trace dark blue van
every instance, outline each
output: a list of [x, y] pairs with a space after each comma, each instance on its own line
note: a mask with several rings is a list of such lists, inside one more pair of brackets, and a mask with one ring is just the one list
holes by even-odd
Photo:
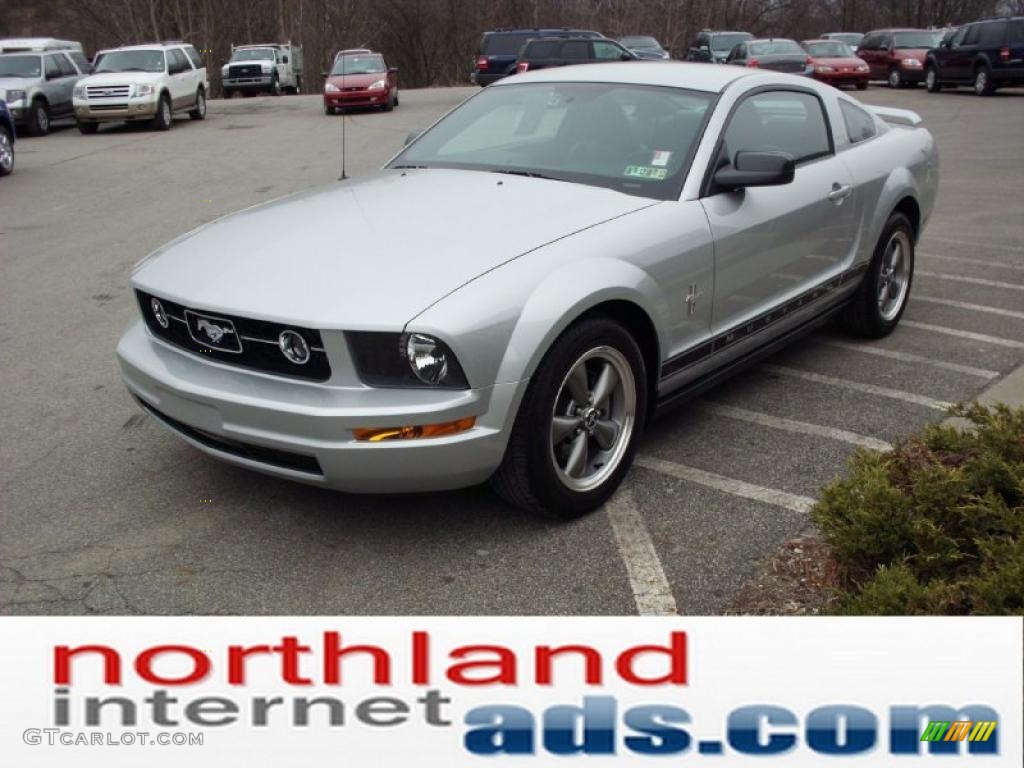
[[481, 86], [485, 86], [515, 72], [519, 53], [527, 41], [534, 38], [566, 37], [599, 39], [605, 36], [595, 31], [563, 28], [532, 28], [510, 29], [503, 28], [483, 33], [479, 42], [471, 75], [471, 82]]

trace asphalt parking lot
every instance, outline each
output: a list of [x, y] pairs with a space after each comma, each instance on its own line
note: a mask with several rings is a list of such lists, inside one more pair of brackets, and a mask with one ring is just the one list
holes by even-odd
[[[179, 119], [167, 134], [114, 126], [89, 137], [68, 126], [48, 137], [18, 140], [16, 173], [0, 182], [0, 465], [0, 612], [11, 614], [628, 614], [640, 612], [721, 612], [742, 583], [780, 542], [809, 529], [808, 509], [819, 487], [841, 472], [855, 446], [878, 447], [942, 415], [944, 404], [975, 396], [1024, 362], [1024, 154], [1021, 150], [1024, 90], [979, 99], [966, 91], [938, 94], [873, 87], [858, 99], [917, 110], [938, 139], [943, 173], [938, 204], [919, 249], [914, 290], [902, 325], [890, 338], [867, 344], [822, 331], [654, 424], [641, 448], [638, 464], [608, 508], [571, 524], [547, 524], [505, 507], [485, 488], [420, 496], [354, 497], [302, 486], [217, 463], [180, 442], [142, 414], [121, 385], [113, 347], [137, 311], [127, 283], [131, 264], [162, 243], [220, 215], [319, 184], [334, 183], [340, 172], [341, 117], [326, 117], [316, 95], [211, 101], [206, 122]], [[395, 113], [355, 113], [347, 121], [348, 176], [364, 177], [399, 149], [408, 131], [425, 127], [473, 90], [456, 88], [403, 92]], [[299, 290], [311, 275], [289, 274], [281, 290]]]

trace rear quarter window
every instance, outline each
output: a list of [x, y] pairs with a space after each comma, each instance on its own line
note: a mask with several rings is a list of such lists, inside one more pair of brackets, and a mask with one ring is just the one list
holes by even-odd
[[542, 59], [553, 58], [557, 56], [561, 44], [557, 41], [536, 41], [526, 45], [522, 54], [523, 58], [532, 59]]
[[505, 55], [516, 56], [528, 40], [528, 36], [524, 34], [493, 34], [484, 36], [481, 45], [481, 53], [484, 55]]
[[872, 138], [878, 133], [874, 118], [865, 110], [846, 100], [840, 98], [839, 103], [846, 130], [851, 144], [856, 144]]
[[1012, 20], [1008, 25], [1006, 40], [1007, 43], [1012, 44], [1019, 44], [1024, 43], [1024, 19], [1019, 19], [1017, 20]]
[[978, 42], [979, 46], [987, 48], [997, 48], [1002, 46], [1005, 37], [1006, 23], [995, 22], [981, 25], [978, 38]]

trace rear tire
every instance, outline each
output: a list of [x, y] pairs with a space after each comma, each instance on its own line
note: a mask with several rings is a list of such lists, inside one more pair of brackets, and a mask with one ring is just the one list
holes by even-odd
[[234, 97], [235, 91], [229, 88], [225, 88], [223, 91], [223, 99], [230, 99]]
[[976, 68], [973, 83], [975, 94], [979, 96], [991, 96], [995, 91], [995, 86], [991, 78], [991, 74], [987, 65], [984, 64]]
[[196, 97], [196, 108], [189, 112], [189, 115], [192, 120], [201, 120], [205, 119], [207, 108], [205, 94], [202, 88], [197, 90]]
[[566, 520], [589, 513], [608, 501], [630, 468], [647, 414], [647, 376], [641, 351], [631, 334], [620, 324], [603, 316], [581, 320], [565, 331], [553, 344], [533, 375], [518, 411], [503, 461], [490, 480], [493, 489], [508, 503], [543, 517]]
[[889, 72], [887, 79], [888, 84], [890, 88], [896, 89], [904, 87], [904, 84], [902, 76], [898, 68], [894, 67]]
[[13, 172], [15, 161], [15, 155], [13, 147], [13, 137], [4, 126], [0, 126], [0, 176], [5, 176], [9, 175]]
[[[851, 334], [865, 338], [881, 338], [891, 333], [898, 324], [908, 303], [913, 280], [915, 257], [914, 234], [910, 220], [903, 213], [895, 212], [889, 218], [880, 237], [873, 257], [858, 289], [850, 303], [839, 316], [839, 324]], [[897, 247], [900, 253], [896, 256]]]
[[868, 87], [868, 82], [866, 81], [856, 82], [856, 89], [862, 91], [867, 89]]
[[81, 134], [86, 135], [92, 135], [97, 133], [99, 125], [97, 122], [89, 122], [77, 121], [77, 127]]
[[153, 128], [158, 131], [165, 131], [169, 130], [173, 121], [173, 114], [170, 99], [168, 95], [165, 93], [160, 96], [157, 108], [157, 112], [153, 119]]
[[27, 120], [26, 128], [29, 136], [43, 136], [48, 134], [50, 130], [50, 113], [48, 105], [42, 98], [36, 98], [32, 103]]
[[926, 71], [925, 76], [925, 82], [926, 88], [929, 93], [937, 93], [942, 90], [942, 86], [938, 79], [937, 71], [934, 66], [929, 66]]

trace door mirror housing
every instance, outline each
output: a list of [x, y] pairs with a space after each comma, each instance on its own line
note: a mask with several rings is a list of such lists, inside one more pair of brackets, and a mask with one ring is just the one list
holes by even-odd
[[736, 190], [751, 187], [784, 185], [793, 181], [795, 173], [795, 161], [789, 154], [778, 152], [764, 152], [742, 151], [736, 153], [733, 164], [724, 165], [714, 175], [714, 183], [721, 191]]
[[706, 52], [710, 51], [710, 46], [707, 44], [702, 44], [697, 48], [702, 52]]
[[286, 64], [289, 63], [289, 59], [287, 55], [286, 55], [282, 57], [282, 63]]
[[397, 67], [389, 67], [388, 69], [388, 73], [393, 74], [397, 74], [399, 70], [398, 69]]
[[403, 146], [407, 146], [417, 139], [422, 135], [423, 131], [421, 130], [414, 130], [408, 133], [404, 141]]

